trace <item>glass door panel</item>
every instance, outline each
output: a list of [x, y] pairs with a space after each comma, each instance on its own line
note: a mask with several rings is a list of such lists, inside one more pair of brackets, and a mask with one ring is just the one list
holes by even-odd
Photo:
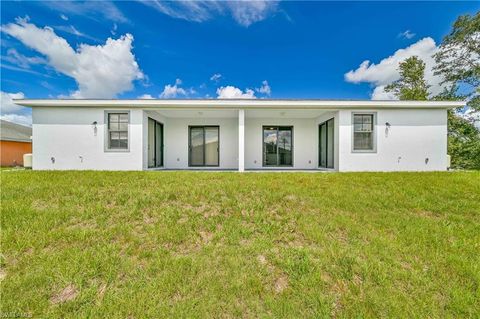
[[263, 151], [264, 149], [263, 164], [265, 166], [293, 166], [293, 148], [292, 127], [263, 127]]
[[277, 150], [277, 129], [276, 127], [274, 128], [264, 128], [263, 136], [264, 142], [264, 165], [267, 166], [274, 166], [278, 165]]
[[190, 166], [204, 166], [204, 131], [203, 127], [192, 127], [190, 130]]
[[155, 121], [148, 117], [148, 167], [154, 167], [155, 165]]
[[219, 127], [205, 127], [205, 166], [219, 166]]
[[189, 149], [189, 166], [219, 166], [219, 126], [191, 126], [189, 129], [189, 136], [190, 140]]
[[332, 119], [328, 121], [327, 122], [327, 168], [334, 168], [334, 120]]
[[283, 165], [288, 166], [292, 165], [292, 132], [291, 128], [278, 128], [278, 140], [277, 144], [278, 150], [278, 165], [282, 166]]
[[155, 167], [159, 167], [163, 166], [163, 125], [160, 123], [156, 122], [155, 135]]
[[319, 167], [326, 168], [334, 168], [334, 119], [331, 119], [319, 125]]
[[148, 117], [148, 140], [147, 144], [148, 156], [148, 167], [150, 168], [163, 166], [163, 124], [160, 123]]
[[327, 163], [327, 127], [325, 123], [324, 123], [319, 126], [319, 166], [322, 167], [326, 167]]

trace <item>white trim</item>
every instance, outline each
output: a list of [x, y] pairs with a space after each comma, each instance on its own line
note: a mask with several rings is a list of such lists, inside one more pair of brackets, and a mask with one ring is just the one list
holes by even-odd
[[254, 108], [277, 109], [299, 108], [302, 109], [332, 109], [373, 108], [377, 109], [388, 108], [454, 108], [464, 106], [466, 102], [462, 101], [394, 101], [360, 100], [356, 101], [346, 100], [299, 100], [247, 99], [177, 99], [173, 100], [163, 99], [120, 99], [116, 100], [108, 99], [13, 99], [14, 103], [18, 105], [30, 107], [102, 107], [158, 109], [159, 108], [171, 109], [184, 108], [206, 108], [235, 109], [239, 108], [248, 109]]

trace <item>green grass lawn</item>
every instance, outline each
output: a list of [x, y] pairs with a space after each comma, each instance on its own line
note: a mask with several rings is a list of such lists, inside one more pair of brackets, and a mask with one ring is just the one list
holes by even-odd
[[452, 318], [480, 316], [480, 172], [409, 173], [245, 173], [163, 172], [48, 172], [19, 171], [1, 173], [1, 314], [29, 314], [35, 317], [159, 318], [178, 317], [346, 317]]

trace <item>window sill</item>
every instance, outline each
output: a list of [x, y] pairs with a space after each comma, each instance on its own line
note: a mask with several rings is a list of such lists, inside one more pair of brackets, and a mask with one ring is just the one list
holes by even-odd
[[105, 149], [104, 152], [109, 153], [127, 153], [131, 151], [128, 149]]
[[352, 153], [356, 153], [360, 154], [364, 153], [371, 154], [377, 153], [377, 150], [352, 150], [351, 154]]

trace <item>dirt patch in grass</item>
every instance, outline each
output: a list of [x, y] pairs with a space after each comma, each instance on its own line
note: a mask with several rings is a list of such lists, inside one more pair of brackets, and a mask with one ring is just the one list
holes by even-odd
[[188, 216], [183, 216], [179, 219], [178, 219], [177, 223], [179, 224], [183, 224], [187, 222], [189, 220]]
[[247, 239], [241, 239], [239, 242], [240, 246], [247, 246], [251, 245], [252, 241], [253, 240]]
[[170, 251], [177, 256], [186, 256], [192, 254], [201, 250], [203, 246], [209, 245], [212, 241], [214, 237], [214, 232], [203, 230], [199, 231], [194, 241], [189, 240], [181, 243], [174, 243], [168, 242], [162, 245], [164, 248]]
[[33, 200], [31, 204], [31, 208], [35, 210], [41, 211], [45, 211], [51, 209], [56, 209], [58, 208], [58, 204], [41, 200]]
[[338, 280], [331, 288], [332, 293], [333, 291], [334, 297], [334, 301], [332, 305], [331, 313], [331, 317], [336, 318], [343, 308], [343, 305], [341, 300], [343, 295], [348, 292], [348, 288], [347, 283], [343, 280]]
[[213, 239], [214, 235], [212, 232], [204, 231], [200, 231], [199, 234], [201, 239], [201, 243], [205, 245], [207, 244]]
[[98, 290], [97, 297], [100, 300], [102, 300], [105, 293], [107, 289], [107, 284], [105, 283], [103, 283], [99, 288]]
[[445, 216], [445, 214], [437, 213], [429, 211], [422, 210], [420, 211], [416, 211], [412, 213], [417, 216], [426, 218], [431, 219], [443, 219]]
[[67, 230], [92, 230], [97, 228], [97, 224], [96, 222], [92, 220], [88, 220], [74, 219], [71, 224], [67, 226]]
[[276, 294], [280, 294], [281, 293], [287, 288], [288, 288], [289, 283], [288, 276], [270, 262], [268, 260], [265, 255], [258, 255], [257, 257], [257, 261], [268, 270], [269, 273], [273, 274], [274, 279], [273, 280], [273, 290]]
[[5, 278], [7, 274], [4, 268], [2, 268], [4, 267], [0, 268], [0, 281], [1, 281]]
[[263, 265], [267, 265], [267, 261], [265, 256], [263, 255], [259, 255], [257, 258], [258, 262]]
[[154, 216], [148, 214], [144, 214], [143, 219], [143, 221], [144, 223], [149, 225], [154, 224], [156, 223], [158, 219]]
[[74, 300], [78, 295], [79, 293], [78, 289], [73, 285], [71, 284], [66, 287], [52, 296], [50, 300], [51, 304], [59, 304]]
[[284, 275], [279, 277], [275, 280], [274, 289], [275, 293], [282, 293], [288, 286], [288, 278]]

